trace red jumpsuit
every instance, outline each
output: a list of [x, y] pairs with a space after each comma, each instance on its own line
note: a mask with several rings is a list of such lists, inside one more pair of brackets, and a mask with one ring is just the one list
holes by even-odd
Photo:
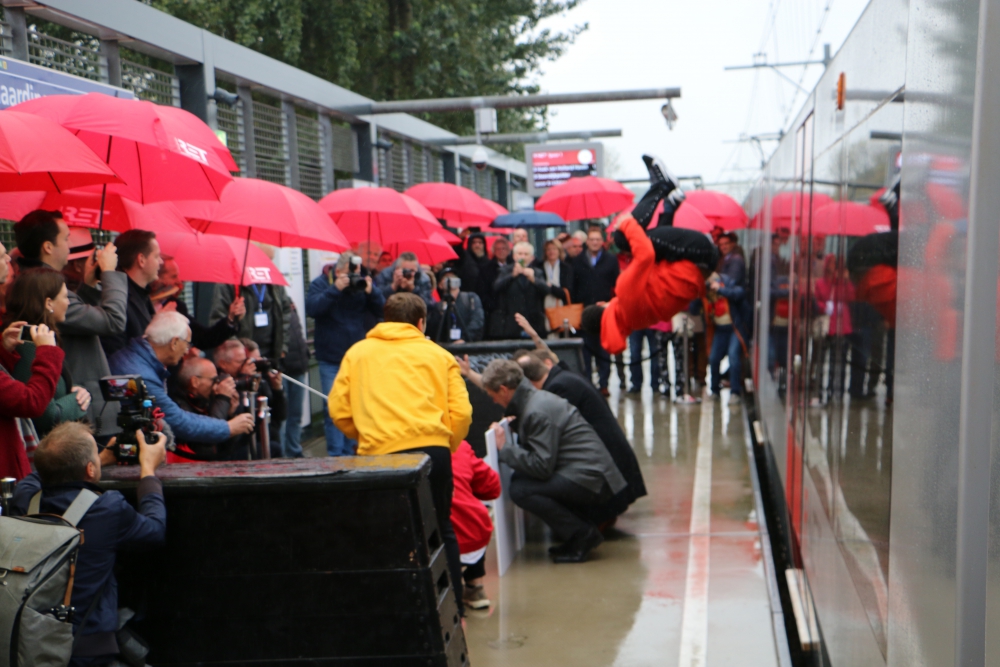
[[619, 228], [625, 235], [631, 248], [633, 259], [626, 270], [620, 274], [615, 287], [615, 296], [608, 304], [603, 313], [601, 323], [601, 345], [609, 354], [619, 354], [626, 349], [628, 336], [631, 332], [647, 328], [661, 321], [669, 321], [676, 314], [687, 307], [692, 300], [703, 297], [705, 293], [705, 278], [695, 264], [687, 260], [672, 262], [657, 262], [653, 246], [644, 229], [632, 218], [628, 217]]

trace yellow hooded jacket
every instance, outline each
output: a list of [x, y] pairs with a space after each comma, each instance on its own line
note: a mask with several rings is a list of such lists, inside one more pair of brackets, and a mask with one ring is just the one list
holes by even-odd
[[418, 328], [407, 323], [386, 322], [379, 324], [367, 334], [366, 339], [353, 345], [345, 355], [328, 399], [329, 412], [334, 423], [347, 437], [358, 440], [358, 455], [383, 455], [428, 446], [444, 446], [456, 451], [468, 432], [473, 416], [465, 381], [453, 356], [441, 347], [425, 338]]

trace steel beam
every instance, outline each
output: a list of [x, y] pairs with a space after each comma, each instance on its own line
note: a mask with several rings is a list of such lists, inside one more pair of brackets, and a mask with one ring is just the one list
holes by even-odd
[[544, 132], [483, 135], [478, 139], [474, 136], [435, 139], [424, 142], [438, 146], [447, 146], [487, 144], [543, 143], [549, 141], [581, 139], [586, 140], [595, 138], [618, 137], [622, 136], [622, 129], [606, 130], [563, 132]]
[[499, 96], [490, 96], [375, 102], [346, 106], [336, 109], [341, 113], [358, 116], [399, 113], [419, 113], [470, 110], [485, 108], [512, 108], [535, 107], [564, 104], [656, 99], [668, 99], [681, 97], [681, 88], [669, 88], [581, 93], [575, 93]]

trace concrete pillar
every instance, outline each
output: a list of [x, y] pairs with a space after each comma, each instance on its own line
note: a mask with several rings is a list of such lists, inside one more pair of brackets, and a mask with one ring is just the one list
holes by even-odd
[[443, 166], [443, 181], [447, 183], [460, 184], [460, 179], [457, 167], [457, 154], [445, 150], [441, 155]]
[[121, 61], [119, 43], [113, 40], [101, 40], [100, 50], [102, 55], [105, 59], [107, 68], [107, 83], [113, 86], [122, 87], [122, 80]]
[[351, 125], [356, 141], [356, 152], [357, 162], [355, 166], [354, 178], [378, 183], [378, 159], [376, 143], [377, 139], [377, 129], [375, 123], [359, 123]]
[[506, 171], [494, 170], [497, 186], [497, 202], [509, 210], [510, 207], [508, 194], [509, 190], [509, 172]]
[[11, 29], [12, 39], [12, 57], [24, 61], [28, 61], [28, 40], [26, 15], [24, 7], [4, 7], [4, 16]]
[[288, 101], [282, 101], [282, 109], [285, 127], [288, 139], [287, 143], [288, 147], [288, 153], [290, 181], [288, 185], [295, 190], [300, 190], [301, 186], [301, 180], [299, 162], [299, 153], [297, 135], [297, 117], [294, 104]]
[[336, 188], [333, 158], [333, 133], [331, 120], [329, 115], [320, 113], [319, 120], [321, 132], [321, 139], [322, 153], [321, 158], [322, 180], [322, 189], [324, 195], [334, 190]]

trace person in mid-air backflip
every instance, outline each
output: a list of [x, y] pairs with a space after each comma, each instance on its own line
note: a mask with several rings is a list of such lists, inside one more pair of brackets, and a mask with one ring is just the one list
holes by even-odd
[[[696, 299], [705, 296], [705, 282], [718, 263], [718, 250], [708, 237], [696, 231], [672, 227], [673, 217], [685, 198], [676, 181], [656, 158], [644, 154], [643, 159], [650, 174], [651, 187], [636, 206], [631, 215], [623, 215], [614, 234], [614, 242], [621, 250], [632, 253], [633, 260], [618, 278], [615, 289], [616, 296], [606, 304], [598, 304], [584, 309], [581, 325], [582, 330], [600, 336], [602, 349], [611, 354], [618, 354], [625, 350], [630, 333], [670, 319]], [[656, 228], [646, 231], [661, 199], [665, 207]]]

